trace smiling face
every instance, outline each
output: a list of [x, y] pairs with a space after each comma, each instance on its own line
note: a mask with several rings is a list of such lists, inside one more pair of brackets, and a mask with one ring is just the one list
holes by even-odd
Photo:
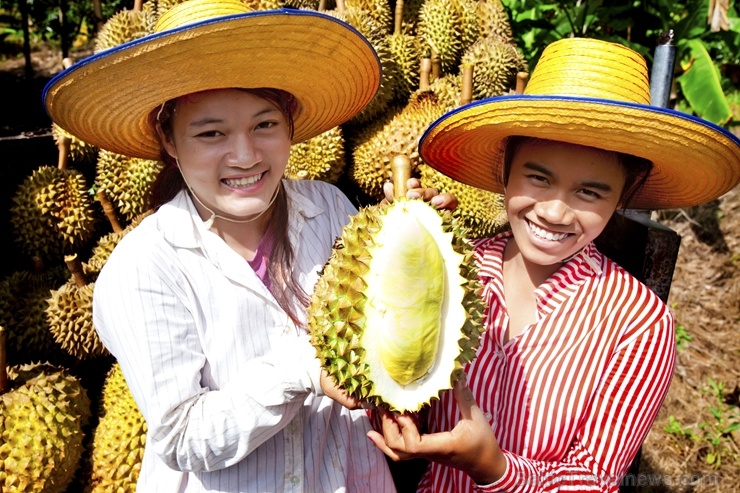
[[551, 273], [558, 268], [560, 262], [577, 253], [601, 233], [617, 207], [625, 181], [625, 176], [616, 154], [592, 148], [558, 142], [537, 140], [526, 140], [518, 148], [512, 158], [505, 196], [505, 204], [516, 245], [526, 265], [537, 267], [543, 267]]
[[[173, 157], [178, 159], [181, 171], [197, 198], [218, 214], [236, 220], [245, 219], [263, 212], [270, 204], [288, 163], [291, 141], [289, 124], [284, 114], [272, 103], [253, 94], [237, 89], [224, 89], [204, 92], [180, 98], [176, 104], [172, 127], [172, 137], [163, 141], [166, 151]], [[211, 214], [195, 200], [200, 216], [207, 220]]]

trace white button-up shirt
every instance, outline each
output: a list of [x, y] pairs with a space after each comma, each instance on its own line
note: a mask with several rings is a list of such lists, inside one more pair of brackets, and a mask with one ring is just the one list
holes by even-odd
[[[304, 330], [295, 326], [248, 264], [218, 236], [205, 228], [188, 194], [183, 192], [144, 221], [119, 243], [97, 279], [94, 292], [94, 324], [105, 346], [117, 359], [148, 426], [147, 442], [137, 492], [395, 492], [385, 458], [365, 436], [370, 424], [363, 410], [350, 411], [320, 394], [318, 362]], [[306, 292], [310, 294], [334, 242], [355, 208], [336, 187], [317, 181], [286, 181], [291, 239], [295, 255], [295, 276]]]

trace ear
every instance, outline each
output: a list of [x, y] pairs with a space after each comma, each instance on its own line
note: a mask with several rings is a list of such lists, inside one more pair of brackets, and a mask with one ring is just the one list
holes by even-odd
[[166, 152], [174, 159], [178, 159], [177, 149], [173, 141], [168, 138], [168, 137], [162, 129], [161, 125], [158, 121], [155, 126], [156, 131], [160, 142]]

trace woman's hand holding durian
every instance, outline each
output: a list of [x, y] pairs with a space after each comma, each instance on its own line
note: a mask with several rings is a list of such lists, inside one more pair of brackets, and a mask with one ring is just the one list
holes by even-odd
[[461, 413], [461, 419], [451, 431], [431, 434], [420, 434], [416, 420], [410, 415], [400, 414], [378, 409], [382, 420], [382, 434], [376, 431], [370, 431], [367, 437], [393, 461], [421, 458], [441, 463], [463, 470], [478, 484], [490, 484], [502, 477], [506, 470], [507, 463], [488, 421], [476, 403], [472, 392], [464, 381], [456, 381], [454, 388], [454, 395]]
[[[410, 178], [406, 183], [407, 191], [405, 197], [411, 199], [422, 199], [428, 202], [437, 209], [441, 209], [454, 210], [458, 205], [458, 200], [455, 195], [448, 193], [441, 193], [435, 188], [428, 188], [422, 187], [419, 179], [415, 178]], [[380, 203], [389, 203], [393, 202], [394, 196], [394, 188], [392, 183], [388, 182], [383, 185], [383, 190], [385, 197]]]

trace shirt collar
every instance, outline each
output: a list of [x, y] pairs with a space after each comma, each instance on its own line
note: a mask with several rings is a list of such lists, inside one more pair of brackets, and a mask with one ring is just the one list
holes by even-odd
[[[182, 190], [168, 203], [160, 207], [157, 213], [158, 222], [157, 227], [162, 232], [164, 239], [176, 247], [187, 248], [198, 248], [203, 246], [204, 235], [212, 233], [205, 227], [205, 222], [201, 218], [187, 190]], [[315, 204], [289, 180], [283, 181], [288, 198], [288, 203], [290, 222], [290, 236], [294, 246], [306, 219], [315, 217], [322, 213], [323, 209]]]

